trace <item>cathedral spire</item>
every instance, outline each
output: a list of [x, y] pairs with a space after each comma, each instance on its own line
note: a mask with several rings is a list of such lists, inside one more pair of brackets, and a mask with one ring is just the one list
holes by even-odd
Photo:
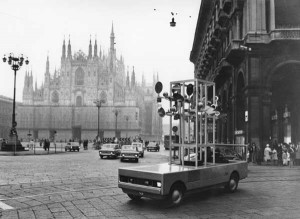
[[62, 55], [61, 59], [64, 60], [66, 57], [66, 51], [65, 38], [64, 38], [63, 42], [62, 51]]
[[68, 52], [67, 57], [70, 59], [72, 59], [71, 44], [70, 41], [70, 36], [69, 34], [69, 39], [68, 48]]
[[46, 68], [46, 74], [50, 74], [49, 67], [49, 55], [47, 55]]
[[92, 57], [92, 49], [91, 38], [91, 34], [90, 36], [89, 49], [88, 58], [91, 59]]
[[131, 86], [132, 88], [135, 87], [135, 74], [134, 67], [133, 65], [133, 69], [131, 77]]
[[110, 38], [110, 45], [111, 43], [110, 48], [112, 54], [113, 54], [115, 50], [114, 47], [115, 42], [115, 38], [113, 24], [112, 22], [112, 28]]
[[127, 65], [127, 73], [126, 82], [126, 86], [128, 89], [130, 85], [129, 72], [129, 68]]
[[97, 50], [97, 40], [95, 37], [94, 51], [94, 57], [98, 57]]

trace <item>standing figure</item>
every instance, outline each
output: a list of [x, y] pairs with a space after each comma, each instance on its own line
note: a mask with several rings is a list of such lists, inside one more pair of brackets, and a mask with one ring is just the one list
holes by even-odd
[[274, 147], [272, 151], [271, 160], [272, 160], [272, 164], [276, 166], [278, 165], [278, 154], [276, 148]]
[[269, 144], [267, 144], [265, 149], [264, 150], [264, 161], [268, 163], [270, 162], [271, 158], [270, 154], [271, 155], [272, 154], [272, 150], [270, 149]]

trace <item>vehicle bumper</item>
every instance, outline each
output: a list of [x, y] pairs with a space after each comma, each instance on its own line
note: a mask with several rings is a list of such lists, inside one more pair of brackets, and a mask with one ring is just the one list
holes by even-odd
[[128, 156], [124, 155], [126, 156], [120, 156], [120, 158], [125, 159], [137, 159], [140, 157], [138, 156]]
[[137, 184], [132, 185], [127, 183], [119, 182], [118, 185], [119, 189], [120, 187], [124, 193], [128, 194], [132, 194], [137, 196], [141, 196], [156, 199], [163, 199], [167, 197], [162, 195], [161, 194], [161, 188], [149, 187], [150, 186], [136, 185]]

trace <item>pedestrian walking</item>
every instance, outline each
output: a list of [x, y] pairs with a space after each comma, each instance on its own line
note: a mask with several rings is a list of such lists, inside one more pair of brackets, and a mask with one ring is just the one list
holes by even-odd
[[249, 144], [248, 149], [249, 156], [248, 161], [249, 162], [253, 162], [253, 149], [254, 151], [252, 144]]

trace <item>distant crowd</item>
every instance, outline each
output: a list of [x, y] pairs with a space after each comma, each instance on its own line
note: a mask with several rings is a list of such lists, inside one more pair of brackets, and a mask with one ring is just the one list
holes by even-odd
[[263, 148], [262, 148], [253, 143], [248, 146], [248, 162], [251, 162], [259, 164], [264, 163], [268, 165], [281, 166], [288, 166], [292, 168], [295, 164], [296, 158], [296, 154], [300, 147], [299, 144], [296, 145], [292, 143], [286, 144], [288, 143], [279, 143], [279, 144], [275, 142], [271, 147], [270, 144], [265, 144], [267, 145]]

